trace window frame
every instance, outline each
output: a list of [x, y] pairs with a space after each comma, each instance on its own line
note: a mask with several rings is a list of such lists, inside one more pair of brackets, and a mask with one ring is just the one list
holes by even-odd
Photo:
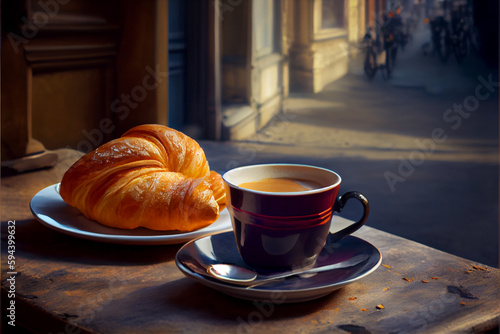
[[341, 27], [324, 28], [322, 25], [323, 21], [322, 9], [323, 7], [323, 0], [314, 0], [313, 7], [313, 40], [320, 40], [329, 39], [347, 36], [348, 32], [346, 28], [348, 24], [348, 19], [346, 15], [346, 7], [347, 5], [345, 0], [343, 0], [343, 26]]

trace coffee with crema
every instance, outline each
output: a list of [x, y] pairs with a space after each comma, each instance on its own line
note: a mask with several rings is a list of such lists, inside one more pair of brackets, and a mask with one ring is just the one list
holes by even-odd
[[[228, 202], [227, 207], [231, 217], [234, 234], [239, 253], [246, 264], [263, 272], [307, 268], [314, 265], [328, 238], [335, 240], [339, 240], [355, 231], [365, 223], [369, 210], [368, 202], [362, 194], [355, 192], [346, 192], [337, 200], [341, 177], [333, 171], [324, 168], [297, 164], [262, 164], [239, 167], [226, 172], [223, 176]], [[335, 232], [330, 232], [332, 212], [340, 212], [349, 199], [357, 199], [363, 206], [363, 217], [358, 221]]]
[[320, 184], [316, 182], [308, 180], [289, 178], [266, 178], [257, 181], [247, 182], [237, 185], [240, 187], [252, 190], [267, 192], [299, 192], [322, 188]]

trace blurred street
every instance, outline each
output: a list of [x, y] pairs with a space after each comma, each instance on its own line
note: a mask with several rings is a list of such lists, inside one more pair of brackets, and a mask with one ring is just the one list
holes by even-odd
[[[469, 54], [461, 65], [451, 56], [445, 64], [436, 56], [423, 56], [421, 45], [430, 39], [427, 26], [422, 25], [404, 52], [400, 50], [392, 79], [384, 80], [379, 72], [372, 81], [367, 80], [363, 71], [363, 51], [351, 62], [350, 73], [329, 85], [319, 94], [292, 94], [285, 102], [284, 111], [259, 133], [245, 141], [224, 143], [222, 151], [210, 142], [202, 142], [212, 168], [221, 172], [237, 166], [269, 162], [302, 163], [321, 166], [337, 171], [343, 178], [340, 193], [357, 189], [370, 199], [371, 210], [368, 225], [480, 263], [498, 267], [499, 233], [499, 187], [498, 76], [497, 69], [488, 68], [475, 54]], [[343, 217], [356, 219], [360, 209], [353, 204], [342, 212]], [[241, 159], [228, 160], [230, 155], [236, 155]]]

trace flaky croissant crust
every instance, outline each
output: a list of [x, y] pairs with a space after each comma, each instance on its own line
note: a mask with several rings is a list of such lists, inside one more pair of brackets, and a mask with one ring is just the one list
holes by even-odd
[[196, 141], [176, 130], [160, 125], [142, 125], [131, 129], [121, 137], [105, 144], [82, 157], [65, 174], [61, 182], [60, 194], [64, 201], [77, 208], [88, 218], [108, 226], [125, 229], [144, 227], [154, 230], [176, 230], [184, 232], [191, 231], [210, 225], [218, 218], [220, 212], [225, 206], [225, 193], [221, 176], [210, 169], [204, 153]]

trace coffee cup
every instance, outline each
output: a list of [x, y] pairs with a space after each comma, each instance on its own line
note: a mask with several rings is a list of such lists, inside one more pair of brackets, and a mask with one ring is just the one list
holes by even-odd
[[[313, 266], [327, 239], [332, 242], [342, 239], [359, 229], [366, 221], [369, 211], [368, 199], [359, 192], [350, 191], [337, 198], [342, 177], [333, 171], [319, 167], [295, 164], [262, 164], [239, 167], [226, 172], [223, 176], [228, 204], [228, 210], [230, 214], [237, 246], [243, 261], [252, 268], [265, 271], [291, 270]], [[363, 209], [363, 214], [360, 220], [332, 234], [330, 230], [333, 212], [340, 212], [349, 199], [355, 199], [361, 202]]]

